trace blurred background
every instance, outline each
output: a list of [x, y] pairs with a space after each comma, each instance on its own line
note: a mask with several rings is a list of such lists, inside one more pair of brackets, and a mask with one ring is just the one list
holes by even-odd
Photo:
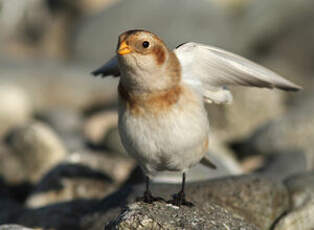
[[[228, 175], [251, 173], [261, 174], [274, 179], [282, 179], [295, 173], [313, 169], [314, 163], [314, 1], [302, 0], [158, 0], [0, 0], [0, 185], [13, 202], [31, 207], [40, 207], [58, 202], [84, 198], [99, 199], [111, 193], [129, 180], [136, 167], [134, 161], [128, 158], [121, 145], [117, 129], [117, 100], [116, 89], [118, 80], [110, 77], [105, 79], [93, 78], [90, 73], [114, 55], [118, 34], [130, 29], [146, 29], [159, 35], [171, 49], [188, 40], [216, 46], [241, 55], [269, 68], [304, 88], [301, 92], [289, 93], [277, 90], [238, 88], [233, 89], [234, 103], [230, 105], [206, 105], [213, 133], [209, 153], [219, 169], [213, 172], [197, 165], [188, 176], [190, 182]], [[177, 175], [166, 173], [157, 177], [156, 182], [178, 182]]]

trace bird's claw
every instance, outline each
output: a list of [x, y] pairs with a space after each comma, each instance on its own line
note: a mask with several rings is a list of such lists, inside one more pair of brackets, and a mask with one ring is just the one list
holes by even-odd
[[173, 199], [167, 202], [170, 203], [176, 206], [180, 207], [182, 205], [190, 207], [193, 207], [194, 205], [194, 204], [190, 202], [185, 199], [185, 193], [182, 191], [181, 191], [178, 193], [173, 195]]
[[160, 201], [166, 201], [163, 198], [159, 197], [153, 197], [150, 191], [145, 191], [143, 197], [139, 197], [135, 200], [138, 201], [143, 201], [141, 202], [152, 204], [153, 202]]

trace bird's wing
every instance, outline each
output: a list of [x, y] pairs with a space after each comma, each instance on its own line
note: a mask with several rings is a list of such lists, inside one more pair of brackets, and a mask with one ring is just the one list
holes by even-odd
[[193, 85], [201, 89], [204, 96], [209, 102], [222, 103], [227, 103], [232, 101], [232, 94], [224, 87], [235, 85], [268, 88], [276, 88], [284, 90], [296, 91], [302, 88], [301, 87], [287, 80], [275, 73], [242, 57], [218, 48], [196, 43], [190, 42], [178, 46], [174, 51], [178, 58], [181, 64], [183, 81], [188, 84]]
[[101, 75], [102, 77], [111, 76], [118, 76], [120, 75], [120, 71], [119, 69], [117, 56], [115, 56], [112, 58], [106, 63], [102, 66], [96, 70], [91, 73], [95, 76]]

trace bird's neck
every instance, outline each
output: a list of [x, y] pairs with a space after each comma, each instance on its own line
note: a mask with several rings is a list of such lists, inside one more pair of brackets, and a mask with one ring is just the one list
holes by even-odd
[[131, 111], [134, 114], [139, 114], [144, 112], [159, 113], [169, 110], [172, 106], [176, 104], [180, 97], [182, 92], [182, 88], [179, 83], [168, 89], [150, 92], [139, 92], [130, 90], [126, 87], [120, 82], [118, 87], [118, 91], [121, 102], [125, 104], [127, 109]]

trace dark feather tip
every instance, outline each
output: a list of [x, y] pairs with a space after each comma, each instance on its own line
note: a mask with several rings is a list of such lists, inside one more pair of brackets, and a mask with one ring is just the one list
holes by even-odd
[[176, 45], [176, 49], [183, 45], [184, 45], [189, 42], [185, 42], [183, 43], [182, 43], [177, 46]]
[[96, 70], [96, 71], [91, 72], [90, 74], [94, 76], [95, 77], [99, 76], [101, 73], [102, 72], [100, 72]]

